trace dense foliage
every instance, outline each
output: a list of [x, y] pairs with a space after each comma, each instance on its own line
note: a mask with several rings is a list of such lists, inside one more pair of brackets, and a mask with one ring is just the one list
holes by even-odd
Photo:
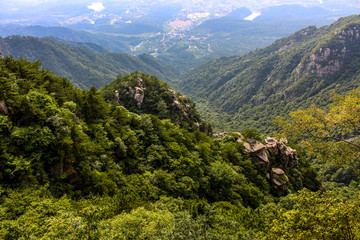
[[358, 157], [360, 150], [359, 138], [360, 122], [360, 88], [350, 92], [344, 97], [336, 95], [333, 96], [334, 101], [329, 107], [328, 111], [319, 108], [314, 105], [308, 109], [291, 112], [289, 121], [281, 118], [276, 119], [281, 128], [283, 132], [295, 142], [296, 140], [307, 152], [316, 156], [321, 160], [325, 161], [329, 159], [338, 164], [342, 164], [347, 163], [359, 167]]
[[329, 96], [332, 91], [342, 94], [359, 86], [359, 79], [360, 75], [358, 69], [360, 40], [357, 34], [360, 28], [360, 19], [359, 15], [355, 15], [340, 19], [332, 25], [320, 28], [312, 27], [305, 28], [286, 38], [280, 39], [268, 47], [250, 53], [242, 56], [225, 57], [213, 60], [183, 76], [179, 81], [179, 86], [181, 90], [190, 95], [195, 99], [201, 112], [204, 112], [205, 119], [214, 122], [216, 128], [222, 130], [243, 130], [250, 127], [266, 131], [274, 130], [272, 122], [276, 116], [285, 115], [300, 108], [307, 108], [313, 103], [323, 107], [330, 102]]
[[[359, 207], [349, 194], [349, 204], [342, 201], [323, 199], [324, 196], [304, 190], [299, 194], [283, 198], [278, 197], [305, 188], [316, 190], [319, 182], [305, 158], [300, 157], [300, 168], [287, 171], [290, 181], [290, 191], [284, 192], [268, 182], [265, 175], [245, 152], [242, 144], [237, 141], [233, 134], [215, 140], [198, 130], [188, 131], [169, 120], [160, 120], [157, 116], [149, 114], [136, 114], [117, 104], [107, 103], [94, 86], [87, 91], [74, 88], [68, 80], [42, 69], [39, 62], [30, 62], [6, 57], [0, 60], [0, 162], [0, 238], [7, 239], [29, 238], [110, 239], [219, 239], [258, 238], [278, 235], [283, 227], [295, 231], [300, 227], [296, 217], [304, 216], [314, 229], [321, 229], [335, 222], [343, 221], [337, 231], [329, 232], [329, 239], [336, 239], [343, 230], [358, 237], [358, 226], [347, 228], [347, 224], [355, 223], [359, 212], [350, 210]], [[135, 73], [116, 80], [112, 85], [117, 87], [122, 80], [132, 81], [140, 76], [150, 84], [160, 84], [159, 89], [167, 90], [167, 86], [154, 78], [140, 73]], [[329, 214], [319, 220], [316, 214], [322, 214], [324, 206], [342, 210], [340, 215]], [[305, 206], [314, 205], [314, 215], [308, 215]], [[288, 215], [292, 216], [295, 221], [285, 221]], [[253, 135], [253, 131], [246, 131], [247, 135]], [[354, 193], [359, 187], [353, 184]], [[298, 211], [299, 207], [304, 213]]]
[[[116, 80], [102, 88], [101, 93], [105, 100], [116, 105], [121, 105], [130, 111], [140, 114], [151, 114], [155, 115], [161, 119], [170, 119], [172, 123], [178, 124], [183, 128], [191, 131], [195, 130], [199, 130], [208, 134], [211, 135], [212, 131], [212, 125], [202, 121], [193, 101], [186, 96], [176, 92], [170, 89], [169, 85], [159, 80], [154, 76], [150, 76], [143, 73], [136, 72], [131, 74], [123, 76], [118, 76]], [[140, 92], [139, 96], [143, 95], [143, 101], [137, 104], [134, 96], [136, 89], [140, 89]], [[117, 91], [118, 97], [114, 96]]]

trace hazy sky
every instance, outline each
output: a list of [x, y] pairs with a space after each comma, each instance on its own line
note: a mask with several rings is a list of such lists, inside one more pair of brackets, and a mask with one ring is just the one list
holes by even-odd
[[[262, 4], [267, 5], [290, 4], [312, 4], [327, 3], [350, 4], [358, 4], [360, 0], [251, 0], [210, 0], [212, 2], [231, 2], [236, 3], [240, 5], [244, 4], [245, 5], [253, 4], [256, 5]], [[105, 4], [110, 1], [104, 0], [106, 1], [76, 0], [13, 0], [9, 1], [4, 1], [1, 5], [10, 7], [34, 6], [42, 4], [59, 4], [59, 3], [63, 4], [72, 3], [70, 4], [82, 3], [90, 5], [92, 3], [101, 2]], [[209, 0], [163, 0], [162, 2], [209, 2]], [[150, 2], [150, 0], [132, 0], [134, 1], [126, 0], [120, 0], [114, 1], [111, 2], [135, 2], [133, 3], [140, 2]], [[159, 2], [159, 0], [156, 1]]]
[[310, 6], [313, 5], [320, 5], [326, 8], [331, 8], [335, 4], [360, 8], [359, 0], [2, 0], [0, 7], [0, 13], [7, 14], [26, 14], [30, 12], [34, 14], [41, 13], [46, 13], [47, 9], [51, 8], [56, 9], [57, 6], [72, 5], [77, 5], [84, 9], [90, 9], [98, 12], [103, 10], [107, 10], [107, 6], [111, 3], [117, 3], [116, 5], [124, 3], [125, 7], [148, 5], [153, 2], [160, 3], [171, 3], [176, 2], [181, 4], [185, 7], [189, 7], [203, 3], [208, 4], [215, 3], [215, 7], [219, 3], [232, 3], [234, 8], [241, 7], [247, 7], [253, 10], [257, 10], [274, 5], [289, 4], [297, 4]]

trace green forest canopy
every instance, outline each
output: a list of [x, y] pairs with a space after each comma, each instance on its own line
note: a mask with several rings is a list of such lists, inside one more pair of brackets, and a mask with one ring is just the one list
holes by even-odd
[[[305, 189], [319, 190], [319, 184], [315, 172], [304, 157], [299, 156], [300, 168], [286, 172], [291, 180], [289, 192], [283, 192], [268, 182], [264, 173], [256, 165], [233, 134], [217, 139], [195, 129], [189, 131], [166, 119], [162, 120], [155, 115], [143, 113], [139, 115], [118, 104], [107, 103], [94, 86], [87, 91], [74, 88], [67, 79], [55, 76], [50, 72], [41, 68], [39, 62], [29, 62], [23, 59], [16, 60], [10, 57], [0, 58], [0, 101], [1, 105], [0, 130], [0, 238], [7, 239], [33, 238], [100, 239], [224, 239], [262, 238], [307, 239], [310, 235], [314, 239], [321, 239], [325, 230], [327, 239], [338, 239], [342, 236], [359, 237], [359, 201], [353, 198], [359, 187], [354, 183], [348, 187], [348, 202], [339, 199], [331, 193], [316, 193]], [[298, 194], [286, 194], [300, 190]], [[299, 228], [303, 233], [297, 235]]]

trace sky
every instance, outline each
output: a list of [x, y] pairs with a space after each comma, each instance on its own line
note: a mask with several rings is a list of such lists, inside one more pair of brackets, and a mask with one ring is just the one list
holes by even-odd
[[[83, 11], [86, 10], [92, 10], [95, 12], [100, 12], [106, 10], [111, 10], [111, 3], [124, 4], [125, 8], [129, 7], [142, 6], [148, 5], [154, 2], [159, 3], [174, 3], [174, 2], [182, 4], [185, 9], [202, 3], [214, 6], [221, 3], [232, 4], [234, 8], [247, 7], [256, 13], [262, 10], [259, 9], [275, 5], [288, 4], [298, 4], [308, 6], [317, 5], [329, 9], [335, 5], [333, 4], [343, 5], [360, 8], [360, 0], [2, 0], [0, 7], [0, 12], [4, 17], [5, 20], [7, 16], [13, 15], [20, 18], [26, 18], [33, 17], [40, 14], [47, 14], [48, 9], [52, 9], [51, 12], [59, 6], [66, 6], [67, 12], [75, 9]], [[76, 5], [76, 9], [71, 7]]]
[[[269, 5], [290, 4], [316, 4], [327, 3], [350, 4], [355, 4], [359, 3], [359, 0], [226, 0], [228, 1], [222, 0], [211, 0], [209, 1], [216, 2], [231, 2], [236, 3], [240, 5], [244, 4], [245, 5]], [[101, 2], [105, 5], [107, 1], [75, 0], [13, 0], [9, 1], [4, 1], [1, 5], [8, 7], [22, 7], [33, 6], [55, 4], [53, 5], [62, 4], [74, 4], [81, 3], [85, 4], [90, 5], [94, 3]], [[173, 1], [182, 2], [208, 2], [209, 0], [163, 0], [162, 2], [175, 2]], [[128, 0], [116, 0], [118, 1], [113, 0], [112, 2], [141, 2], [145, 1], [135, 0], [132, 1]], [[150, 2], [152, 0], [146, 0], [146, 2]]]

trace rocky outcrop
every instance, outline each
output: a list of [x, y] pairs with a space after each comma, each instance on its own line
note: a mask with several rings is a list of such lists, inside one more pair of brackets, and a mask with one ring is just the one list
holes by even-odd
[[359, 40], [360, 38], [359, 28], [358, 26], [354, 26], [346, 29], [336, 30], [335, 33], [340, 41], [344, 43], [346, 42], [344, 41], [350, 41]]
[[[131, 97], [133, 98], [138, 109], [141, 109], [141, 107], [145, 97], [145, 89], [146, 89], [143, 85], [143, 80], [140, 78], [138, 78], [138, 81], [137, 86], [133, 87], [128, 87], [128, 92], [129, 92]], [[115, 99], [118, 99], [117, 101], [119, 101], [119, 92], [116, 89], [115, 94]]]
[[284, 191], [286, 191], [288, 190], [288, 186], [289, 180], [285, 173], [282, 169], [278, 168], [272, 168], [270, 172], [271, 173], [267, 173], [267, 177], [270, 181], [271, 183], [275, 185], [279, 188]]
[[143, 103], [145, 94], [144, 93], [144, 88], [139, 87], [135, 87], [135, 95], [134, 93], [133, 97], [138, 108], [141, 109], [141, 104]]
[[337, 49], [325, 48], [321, 48], [310, 56], [310, 61], [305, 64], [301, 63], [297, 66], [296, 71], [299, 75], [304, 72], [315, 74], [319, 77], [323, 77], [331, 75], [341, 70], [342, 65], [343, 66], [347, 51], [345, 45], [341, 50]]
[[289, 40], [291, 41], [287, 44], [281, 47], [276, 51], [274, 52], [275, 54], [280, 53], [284, 51], [289, 49], [289, 48], [295, 44], [295, 40]]
[[[299, 64], [296, 69], [297, 74], [306, 73], [310, 73], [315, 74], [319, 77], [325, 77], [333, 74], [340, 71], [342, 67], [345, 63], [346, 59], [350, 58], [352, 53], [349, 49], [349, 46], [353, 45], [353, 41], [359, 41], [360, 37], [359, 26], [353, 26], [348, 28], [335, 31], [335, 35], [329, 44], [329, 46], [320, 48], [309, 57], [308, 61]], [[336, 47], [334, 47], [334, 42], [336, 42]]]
[[286, 147], [287, 141], [286, 139], [280, 139], [279, 141], [274, 138], [270, 137], [269, 137], [265, 139], [267, 151], [272, 156], [277, 156], [277, 157], [282, 160], [276, 165], [279, 167], [286, 169], [297, 168], [299, 165], [297, 154], [296, 150], [293, 149], [287, 146]]
[[192, 108], [190, 107], [192, 106], [184, 101], [179, 100], [182, 99], [182, 100], [187, 98], [188, 97], [184, 95], [180, 95], [179, 97], [176, 96], [176, 92], [174, 90], [170, 89], [167, 90], [171, 93], [171, 94], [173, 98], [173, 106], [175, 106], [180, 113], [181, 114], [186, 118], [188, 118], [188, 114], [187, 111], [188, 111]]
[[300, 30], [294, 34], [292, 38], [287, 41], [287, 42], [280, 46], [280, 48], [274, 52], [275, 54], [280, 53], [287, 50], [292, 47], [296, 43], [304, 41], [304, 38], [313, 34], [317, 31], [317, 28], [314, 26], [310, 26], [301, 30]]
[[8, 116], [6, 115], [8, 115], [8, 110], [7, 108], [4, 100], [1, 100], [0, 103], [0, 115]]
[[118, 90], [115, 90], [115, 94], [114, 92], [115, 97], [115, 101], [119, 102], [120, 100], [120, 94]]
[[245, 141], [242, 139], [240, 137], [238, 141], [242, 143], [245, 148], [245, 151], [251, 155], [253, 159], [255, 159], [257, 161], [257, 165], [261, 168], [259, 169], [265, 170], [269, 168], [270, 164], [270, 163], [266, 146], [263, 144], [257, 141], [250, 139], [248, 139]]
[[266, 172], [266, 175], [270, 182], [274, 184], [279, 187], [279, 189], [286, 191], [288, 190], [288, 184], [289, 180], [284, 171], [294, 168], [298, 168], [299, 164], [296, 150], [286, 146], [288, 140], [284, 139], [278, 140], [274, 138], [270, 137], [266, 138], [265, 141], [266, 145], [258, 141], [251, 139], [244, 139], [244, 137], [239, 134], [238, 142], [242, 143], [244, 147], [246, 153], [250, 155], [256, 162], [259, 167], [259, 169]]

